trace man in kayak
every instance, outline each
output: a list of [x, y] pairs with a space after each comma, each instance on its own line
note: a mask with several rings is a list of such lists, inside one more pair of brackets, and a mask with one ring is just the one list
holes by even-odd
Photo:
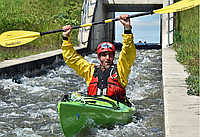
[[130, 69], [134, 62], [136, 55], [136, 51], [135, 46], [133, 40], [133, 35], [131, 29], [130, 23], [130, 19], [126, 18], [130, 15], [124, 14], [119, 16], [120, 22], [123, 24], [124, 28], [124, 34], [122, 34], [123, 38], [122, 44], [123, 44], [122, 50], [119, 57], [118, 62], [117, 64], [113, 64], [113, 62], [115, 54], [115, 49], [113, 44], [109, 42], [104, 42], [99, 44], [97, 48], [97, 53], [99, 61], [100, 59], [101, 64], [99, 65], [91, 64], [87, 62], [84, 58], [75, 51], [72, 45], [72, 41], [71, 41], [69, 36], [72, 30], [71, 26], [69, 25], [65, 26], [64, 25], [62, 29], [64, 30], [63, 34], [63, 38], [62, 51], [63, 57], [68, 66], [74, 69], [78, 75], [84, 78], [88, 86], [88, 95], [92, 95], [93, 96], [98, 95], [102, 95], [111, 96], [120, 99], [125, 99], [125, 97], [126, 93], [125, 88], [128, 82], [127, 78], [130, 72]]

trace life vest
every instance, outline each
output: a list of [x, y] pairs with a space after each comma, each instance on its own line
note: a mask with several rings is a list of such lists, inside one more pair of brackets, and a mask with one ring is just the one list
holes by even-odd
[[97, 95], [104, 95], [109, 96], [116, 97], [120, 99], [124, 99], [125, 97], [126, 92], [125, 90], [118, 81], [117, 78], [117, 65], [113, 65], [108, 69], [102, 69], [102, 66], [95, 66], [95, 68], [93, 76], [91, 81], [90, 82], [88, 89], [88, 95], [94, 96]]

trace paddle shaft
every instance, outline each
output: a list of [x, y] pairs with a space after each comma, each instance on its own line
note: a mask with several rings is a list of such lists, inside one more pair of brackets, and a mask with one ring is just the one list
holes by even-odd
[[[42, 36], [48, 34], [60, 32], [64, 31], [62, 30], [64, 29], [59, 29], [57, 30], [50, 31], [44, 32], [40, 32], [40, 36]], [[72, 29], [82, 28], [81, 27], [81, 25], [77, 25], [79, 26], [73, 26]]]
[[[89, 24], [85, 24], [76, 26], [73, 26], [72, 29], [82, 28], [83, 27], [92, 26], [100, 24], [108, 23], [120, 20], [119, 18], [113, 18], [115, 19], [101, 20], [103, 21], [94, 22]], [[138, 14], [131, 15], [127, 18], [132, 18], [146, 15], [153, 14], [153, 11], [149, 11], [149, 12], [140, 13]], [[50, 31], [44, 32], [40, 32], [40, 36], [42, 36], [48, 34], [60, 32], [64, 31], [62, 30], [64, 29], [59, 29], [57, 30]]]

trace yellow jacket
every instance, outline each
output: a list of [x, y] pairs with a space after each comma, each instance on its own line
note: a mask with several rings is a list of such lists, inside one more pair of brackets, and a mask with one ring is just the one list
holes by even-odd
[[[87, 62], [84, 58], [75, 51], [72, 45], [72, 42], [69, 37], [68, 40], [63, 40], [62, 49], [62, 51], [63, 57], [68, 66], [74, 69], [78, 75], [84, 78], [88, 86], [92, 78], [94, 72], [94, 68], [95, 64], [91, 64]], [[120, 84], [125, 88], [128, 82], [128, 80], [127, 78], [130, 72], [130, 69], [134, 62], [136, 55], [136, 51], [135, 46], [133, 40], [133, 34], [122, 34], [123, 38], [122, 44], [123, 44], [122, 50], [119, 57], [117, 65], [117, 71], [118, 75], [117, 78]]]

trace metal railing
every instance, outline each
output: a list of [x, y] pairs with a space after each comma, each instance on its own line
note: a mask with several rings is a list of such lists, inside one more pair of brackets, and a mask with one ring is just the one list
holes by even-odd
[[[167, 31], [168, 35], [168, 43], [167, 47], [170, 47], [171, 44], [174, 44], [172, 43], [170, 43], [170, 33], [174, 32], [174, 13], [171, 13], [172, 15], [172, 17], [170, 17], [170, 13], [169, 12], [168, 15], [168, 19], [167, 17], [168, 23], [168, 33]], [[171, 31], [170, 29], [170, 20], [173, 19], [173, 27]], [[168, 5], [170, 5], [170, 0], [168, 0]], [[173, 4], [173, 3], [172, 2], [172, 4]]]

